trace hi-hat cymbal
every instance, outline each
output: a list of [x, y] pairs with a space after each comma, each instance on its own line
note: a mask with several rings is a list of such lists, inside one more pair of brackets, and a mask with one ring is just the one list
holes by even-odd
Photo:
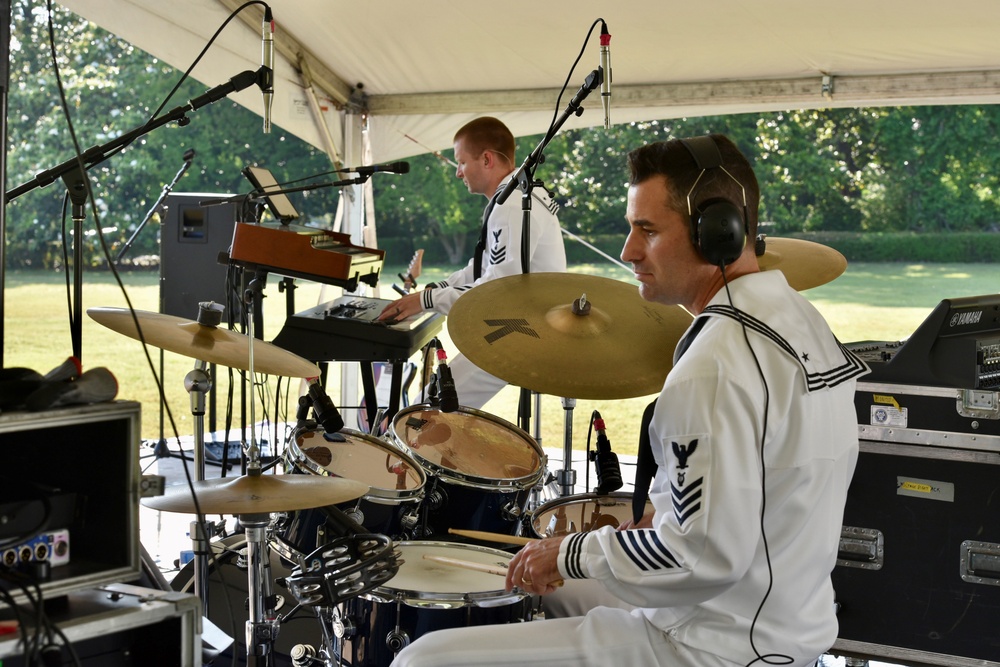
[[798, 239], [763, 237], [764, 251], [762, 255], [758, 246], [757, 255], [759, 268], [763, 271], [778, 269], [784, 274], [789, 285], [798, 292], [828, 283], [843, 274], [847, 266], [847, 261], [841, 253], [832, 248], [814, 242]]
[[[537, 273], [509, 276], [484, 283], [457, 299], [448, 316], [448, 332], [458, 349], [477, 366], [517, 386], [550, 395], [580, 399], [617, 399], [648, 395], [659, 391], [672, 365], [672, 356], [676, 344], [693, 319], [683, 308], [646, 302], [635, 285], [601, 277], [566, 273]], [[589, 314], [574, 313], [574, 302], [585, 296]]]
[[[145, 341], [153, 346], [200, 360], [242, 370], [250, 370], [249, 357], [250, 337], [225, 329], [203, 325], [196, 321], [159, 313], [144, 311], [135, 311]], [[310, 378], [320, 375], [319, 369], [314, 363], [272, 344], [259, 340], [253, 340], [254, 372], [289, 377]], [[89, 308], [87, 313], [93, 319], [109, 329], [138, 340], [139, 335], [130, 310], [122, 308]]]
[[[299, 475], [291, 474], [269, 475], [250, 475], [233, 478], [216, 478], [193, 482], [201, 513], [233, 515], [289, 511], [319, 507], [350, 501], [361, 497], [370, 490], [369, 486], [355, 480], [325, 476]], [[179, 484], [167, 488], [165, 495], [142, 499], [144, 505], [153, 509], [172, 512], [196, 513], [196, 506], [188, 484]]]

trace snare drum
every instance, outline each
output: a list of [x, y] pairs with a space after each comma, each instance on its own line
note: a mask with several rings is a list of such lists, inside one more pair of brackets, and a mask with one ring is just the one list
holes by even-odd
[[425, 535], [445, 535], [448, 528], [462, 528], [509, 534], [515, 533], [531, 489], [542, 477], [543, 452], [534, 439], [520, 428], [492, 415], [465, 407], [447, 413], [423, 404], [409, 407], [396, 414], [390, 427], [391, 436], [400, 448], [408, 451], [427, 472], [429, 477], [425, 497], [427, 523], [424, 527]]
[[505, 569], [513, 556], [508, 552], [475, 545], [430, 541], [398, 543], [403, 562], [394, 578], [366, 594], [343, 603], [344, 627], [352, 629], [346, 634], [343, 654], [354, 667], [381, 667], [389, 664], [400, 650], [427, 632], [440, 629], [526, 621], [531, 619], [531, 597], [521, 592], [505, 592], [505, 576], [466, 569], [425, 559], [425, 555], [438, 556], [483, 564]]
[[[346, 429], [329, 436], [323, 428], [311, 426], [296, 430], [288, 445], [285, 457], [286, 471], [351, 479], [370, 485], [370, 491], [357, 500], [335, 506], [364, 527], [366, 531], [400, 539], [411, 537], [408, 531], [418, 524], [417, 511], [424, 494], [425, 472], [413, 458], [389, 443], [372, 436]], [[289, 513], [278, 521], [274, 547], [283, 556], [295, 562], [298, 556], [308, 554], [345, 531], [329, 518], [327, 508], [316, 508]]]
[[[529, 518], [529, 530], [537, 537], [541, 538], [595, 530], [603, 526], [611, 526], [615, 527], [632, 518], [632, 493], [612, 493], [606, 495], [582, 494], [558, 498], [545, 503], [532, 512]], [[652, 504], [647, 501], [647, 511], [652, 511]]]

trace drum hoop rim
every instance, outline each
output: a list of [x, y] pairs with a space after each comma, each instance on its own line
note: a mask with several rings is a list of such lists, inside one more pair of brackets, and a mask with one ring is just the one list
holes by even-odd
[[511, 478], [485, 477], [462, 472], [433, 462], [422, 456], [405, 442], [396, 431], [396, 422], [406, 414], [429, 408], [429, 404], [415, 404], [397, 412], [390, 423], [388, 432], [396, 447], [405, 451], [429, 472], [443, 478], [456, 481], [461, 485], [490, 490], [496, 488], [516, 488], [520, 490], [534, 486], [544, 474], [546, 454], [534, 438], [524, 430], [500, 417], [472, 408], [461, 406], [455, 411], [477, 417], [482, 416], [498, 425], [514, 431], [516, 435], [533, 449], [538, 459], [538, 468], [526, 475]]
[[[617, 491], [602, 495], [595, 493], [574, 494], [569, 496], [560, 497], [547, 501], [530, 512], [527, 516], [527, 527], [536, 537], [543, 539], [548, 536], [538, 530], [538, 521], [545, 512], [564, 505], [570, 505], [579, 500], [590, 501], [600, 497], [611, 497], [629, 507], [634, 493]], [[648, 499], [647, 505], [652, 503]]]
[[[376, 447], [383, 445], [392, 448], [392, 454], [399, 455], [420, 476], [420, 484], [412, 489], [399, 490], [369, 485], [370, 491], [359, 498], [380, 504], [397, 504], [410, 501], [419, 502], [423, 498], [428, 476], [427, 472], [420, 462], [408, 451], [402, 450], [394, 444], [370, 435], [344, 428], [341, 433], [360, 436], [364, 440], [374, 440]], [[303, 468], [311, 474], [346, 479], [345, 477], [335, 474], [306, 455], [299, 446], [297, 435], [303, 431], [319, 431], [323, 428], [302, 428], [294, 430], [286, 448], [285, 463], [295, 468]]]
[[[376, 602], [387, 603], [401, 603], [411, 607], [429, 607], [435, 601], [451, 604], [461, 602], [455, 607], [483, 606], [476, 603], [482, 601], [497, 601], [509, 599], [513, 605], [529, 596], [523, 591], [509, 592], [502, 588], [485, 591], [447, 593], [410, 590], [388, 586], [392, 579], [360, 596]], [[396, 542], [395, 546], [446, 547], [467, 551], [477, 551], [497, 556], [514, 557], [509, 552], [480, 545], [464, 543], [429, 540], [409, 540]]]

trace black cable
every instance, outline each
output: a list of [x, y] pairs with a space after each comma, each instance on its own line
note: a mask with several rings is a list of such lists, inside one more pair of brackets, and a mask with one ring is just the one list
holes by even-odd
[[740, 310], [734, 305], [725, 269], [725, 264], [720, 262], [719, 266], [730, 307], [733, 309], [741, 326], [744, 338], [755, 364], [764, 389], [764, 408], [760, 441], [761, 491], [760, 527], [768, 575], [768, 586], [754, 615], [749, 634], [749, 641], [756, 657], [744, 666], [749, 667], [758, 662], [774, 665], [790, 664], [795, 661], [791, 656], [779, 653], [761, 654], [756, 646], [754, 635], [757, 622], [773, 588], [774, 578], [765, 528], [766, 492], [766, 467], [764, 459], [764, 448], [766, 437], [769, 409], [769, 388], [758, 358], [749, 339], [747, 326]]
[[[590, 493], [589, 477], [591, 457], [591, 444], [594, 421], [600, 417], [598, 410], [593, 410], [589, 421], [588, 430], [586, 441], [586, 454], [584, 467], [585, 471], [584, 487], [586, 493]], [[593, 459], [596, 465], [596, 451], [595, 454], [595, 458]]]

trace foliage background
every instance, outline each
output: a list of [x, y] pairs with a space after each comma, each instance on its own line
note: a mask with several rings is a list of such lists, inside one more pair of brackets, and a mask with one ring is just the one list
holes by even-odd
[[[537, 173], [561, 204], [560, 221], [568, 231], [592, 240], [615, 257], [620, 249], [626, 180], [624, 155], [638, 144], [669, 138], [719, 131], [732, 137], [753, 163], [763, 192], [761, 214], [771, 234], [819, 239], [841, 250], [850, 260], [997, 261], [1000, 153], [996, 148], [1000, 106], [949, 106], [809, 110], [653, 121], [563, 132], [550, 143]], [[263, 136], [257, 115], [224, 99], [190, 114], [190, 124], [161, 127], [90, 171], [103, 229], [116, 248], [130, 237], [180, 167], [184, 150], [195, 148], [197, 157], [175, 192], [238, 193], [251, 190], [239, 171], [248, 164], [266, 165], [282, 183], [331, 169], [325, 154], [278, 129]], [[100, 144], [145, 122], [181, 76], [178, 71], [57, 6], [54, 14], [57, 57], [68, 104], [82, 149]], [[403, 265], [416, 247], [425, 249], [428, 260], [461, 265], [468, 257], [485, 200], [469, 195], [444, 159], [426, 154], [411, 159], [411, 172], [405, 176], [382, 175], [373, 179], [380, 243], [392, 260]], [[60, 103], [48, 42], [47, 11], [35, 1], [13, 0], [8, 167], [8, 187], [24, 182], [73, 156], [73, 146]], [[62, 265], [63, 187], [59, 182], [25, 194], [8, 205], [7, 262], [13, 268], [54, 268]], [[308, 221], [327, 223], [336, 209], [337, 191], [318, 190], [291, 196]], [[142, 231], [126, 259], [147, 258], [154, 266], [159, 254], [156, 224]], [[167, 110], [204, 91], [203, 85], [188, 81], [168, 103]], [[90, 230], [86, 257], [91, 267], [103, 264]], [[518, 139], [518, 156], [525, 155], [538, 144], [541, 135]]]

